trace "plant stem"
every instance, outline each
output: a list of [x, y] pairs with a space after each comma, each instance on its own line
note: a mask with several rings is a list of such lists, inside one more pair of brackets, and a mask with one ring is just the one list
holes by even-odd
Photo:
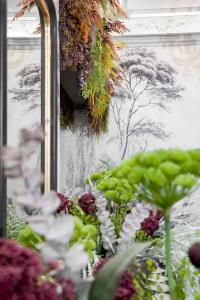
[[172, 266], [171, 253], [171, 235], [170, 230], [171, 232], [170, 212], [168, 211], [166, 211], [164, 215], [165, 225], [165, 242], [166, 260], [166, 266], [168, 279], [168, 283], [169, 287], [171, 300], [176, 300], [175, 286], [175, 282], [174, 279], [171, 264]]

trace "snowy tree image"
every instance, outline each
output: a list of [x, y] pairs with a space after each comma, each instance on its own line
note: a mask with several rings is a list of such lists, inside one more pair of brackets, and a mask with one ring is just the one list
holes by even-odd
[[[148, 143], [148, 139], [152, 137], [165, 140], [169, 137], [169, 133], [165, 129], [162, 123], [157, 120], [149, 119], [146, 114], [147, 110], [156, 107], [167, 112], [170, 105], [179, 100], [181, 100], [184, 88], [177, 83], [177, 72], [169, 63], [159, 60], [156, 54], [153, 50], [142, 48], [130, 48], [122, 51], [121, 56], [121, 66], [124, 71], [124, 79], [122, 84], [117, 90], [112, 102], [111, 108], [118, 133], [117, 137], [119, 144], [121, 156], [121, 161], [127, 157], [130, 144], [136, 149], [141, 150], [145, 150]], [[140, 143], [140, 138], [142, 138], [142, 143]]]
[[16, 78], [17, 86], [11, 90], [9, 92], [13, 94], [12, 100], [20, 102], [26, 106], [26, 112], [28, 112], [40, 107], [41, 105], [41, 66], [37, 64], [30, 64], [26, 66], [21, 70], [21, 71], [16, 74]]

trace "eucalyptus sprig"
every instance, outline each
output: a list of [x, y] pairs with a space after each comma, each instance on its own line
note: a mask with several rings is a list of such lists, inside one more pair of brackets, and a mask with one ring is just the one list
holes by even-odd
[[[80, 271], [88, 262], [89, 257], [84, 250], [84, 244], [69, 244], [73, 237], [75, 225], [74, 218], [69, 215], [56, 216], [56, 212], [60, 204], [60, 200], [56, 192], [50, 192], [43, 195], [38, 194], [38, 189], [43, 181], [43, 177], [38, 170], [30, 168], [30, 159], [40, 145], [44, 138], [44, 131], [39, 127], [34, 131], [30, 131], [26, 129], [21, 130], [19, 140], [18, 146], [14, 148], [10, 147], [3, 147], [1, 150], [1, 158], [4, 168], [4, 174], [9, 178], [17, 178], [21, 180], [22, 188], [16, 191], [16, 203], [18, 203], [26, 215], [26, 211], [39, 210], [37, 215], [26, 216], [25, 220], [29, 225], [31, 230], [26, 230], [22, 239], [25, 243], [26, 236], [29, 235], [29, 243], [33, 242], [32, 246], [36, 246], [44, 260], [45, 261], [57, 260], [62, 262], [62, 266], [54, 276], [69, 276], [78, 282], [80, 279]], [[43, 237], [38, 243], [38, 235]], [[75, 256], [77, 255], [78, 259]]]

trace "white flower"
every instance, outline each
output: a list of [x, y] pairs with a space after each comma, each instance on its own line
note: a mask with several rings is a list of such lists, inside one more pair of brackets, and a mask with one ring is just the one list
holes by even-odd
[[99, 222], [101, 223], [100, 228], [102, 238], [104, 249], [109, 250], [113, 250], [111, 251], [115, 252], [114, 247], [115, 249], [115, 244], [117, 239], [116, 237], [115, 230], [114, 226], [110, 218], [110, 215], [106, 208], [107, 206], [107, 201], [105, 197], [100, 193], [102, 192], [97, 191], [91, 182], [90, 181], [90, 185], [92, 189], [92, 193], [94, 194], [96, 201], [97, 214]]
[[83, 244], [76, 244], [70, 248], [66, 253], [65, 258], [65, 264], [71, 271], [75, 273], [80, 271], [82, 269], [88, 264], [89, 258], [87, 254], [85, 253]]
[[134, 237], [136, 233], [140, 228], [140, 225], [143, 220], [149, 216], [150, 206], [139, 203], [137, 203], [132, 209], [131, 213], [127, 215], [124, 221], [121, 232], [120, 233], [120, 237], [118, 240], [118, 245], [119, 243], [118, 250], [122, 250], [126, 248], [131, 245], [134, 241]]
[[69, 242], [73, 235], [74, 229], [74, 219], [72, 216], [68, 215], [65, 215], [55, 218], [55, 219], [53, 223], [49, 229], [46, 235], [45, 234], [46, 239], [51, 241], [51, 240], [59, 242], [65, 244]]
[[44, 217], [44, 215], [35, 215], [33, 216], [27, 217], [26, 220], [29, 224], [32, 229], [37, 233], [43, 236], [46, 236], [49, 230], [54, 222], [55, 218], [54, 216], [48, 216]]

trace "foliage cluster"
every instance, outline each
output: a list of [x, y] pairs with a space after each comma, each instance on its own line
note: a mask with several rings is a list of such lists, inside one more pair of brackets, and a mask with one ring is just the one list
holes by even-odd
[[[96, 226], [91, 224], [91, 222], [86, 223], [81, 220], [78, 216], [74, 216], [74, 232], [72, 237], [69, 243], [70, 248], [71, 247], [76, 244], [83, 244], [85, 252], [86, 251], [92, 260], [93, 254], [97, 246], [97, 238], [98, 230]], [[38, 245], [45, 241], [44, 237], [34, 232], [29, 225], [25, 225], [23, 222], [23, 227], [22, 227], [17, 231], [13, 237], [16, 240], [22, 245], [26, 247], [30, 248], [36, 251], [38, 251]], [[10, 229], [8, 229], [9, 236], [11, 236], [12, 230], [10, 233]], [[16, 227], [16, 224], [14, 220], [13, 219], [13, 223]], [[81, 216], [83, 217], [84, 212]], [[84, 217], [83, 220], [85, 220]]]
[[25, 225], [25, 223], [17, 211], [17, 206], [15, 202], [11, 199], [8, 199], [7, 204], [7, 237], [10, 239], [16, 240], [17, 239], [20, 232], [21, 232]]

